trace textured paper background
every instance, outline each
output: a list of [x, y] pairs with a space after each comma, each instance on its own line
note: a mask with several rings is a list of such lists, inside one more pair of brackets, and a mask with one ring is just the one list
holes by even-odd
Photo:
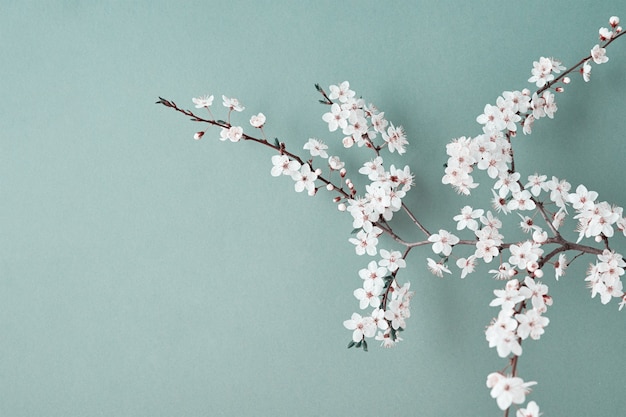
[[[221, 143], [214, 128], [198, 143], [191, 139], [198, 126], [154, 103], [160, 95], [191, 109], [191, 97], [209, 93], [238, 97], [248, 109], [236, 118], [243, 124], [260, 110], [268, 117], [266, 132], [296, 150], [312, 135], [338, 146], [339, 136], [328, 133], [313, 83], [327, 85], [349, 80], [354, 89], [406, 128], [411, 144], [406, 156], [392, 161], [411, 164], [417, 182], [406, 201], [431, 228], [452, 216], [465, 204], [475, 204], [439, 184], [450, 138], [480, 133], [475, 117], [504, 90], [527, 88], [533, 60], [550, 55], [572, 65], [596, 43], [597, 31], [612, 14], [626, 18], [624, 2], [542, 1], [350, 1], [28, 2], [4, 0], [0, 14], [0, 416], [482, 416], [501, 415], [485, 386], [486, 375], [505, 366], [484, 339], [484, 328], [497, 311], [487, 306], [498, 284], [483, 270], [461, 281], [458, 277], [435, 278], [424, 269], [431, 249], [413, 252], [400, 281], [410, 280], [416, 293], [404, 343], [392, 351], [372, 345], [369, 353], [345, 349], [351, 335], [341, 324], [359, 306], [351, 293], [361, 283], [357, 273], [370, 259], [355, 256], [349, 239], [350, 216], [337, 212], [324, 192], [314, 198], [294, 193], [290, 179], [270, 177], [270, 152], [250, 143]], [[524, 379], [540, 381], [532, 395], [547, 416], [616, 416], [626, 408], [623, 366], [626, 355], [624, 312], [591, 298], [583, 280], [588, 259], [577, 262], [557, 285], [548, 269], [545, 278], [555, 302], [542, 340], [525, 344], [519, 370]], [[608, 49], [609, 64], [593, 68], [591, 84], [576, 77], [559, 100], [556, 119], [538, 121], [534, 134], [516, 142], [517, 167], [527, 175], [537, 171], [597, 190], [601, 199], [624, 205], [623, 167], [626, 96], [626, 41], [620, 40]], [[346, 161], [354, 168], [371, 156], [355, 151]], [[623, 237], [615, 249], [626, 250]]]

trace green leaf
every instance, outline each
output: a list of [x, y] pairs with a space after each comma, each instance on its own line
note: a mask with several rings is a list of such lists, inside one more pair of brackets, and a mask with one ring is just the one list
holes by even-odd
[[356, 343], [355, 346], [357, 348], [361, 348], [362, 342], [364, 341], [360, 341]]
[[356, 234], [360, 231], [362, 230], [360, 228], [356, 228], [352, 230], [350, 234]]
[[280, 143], [278, 139], [276, 138], [274, 138], [274, 145], [278, 148], [280, 148]]
[[366, 353], [368, 350], [367, 342], [364, 339], [363, 342], [363, 349]]
[[393, 281], [393, 276], [389, 275], [384, 277], [383, 276], [384, 284], [384, 289], [386, 289], [390, 286]]
[[348, 349], [349, 349], [355, 346], [356, 343], [354, 341], [350, 341], [350, 343], [348, 345]]

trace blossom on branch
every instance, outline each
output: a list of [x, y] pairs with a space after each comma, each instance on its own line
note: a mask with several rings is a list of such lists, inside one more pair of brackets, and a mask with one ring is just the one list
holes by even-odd
[[205, 96], [198, 97], [196, 98], [192, 98], [193, 103], [194, 103], [196, 108], [209, 108], [212, 104], [214, 99], [214, 95], [207, 95]]
[[252, 116], [250, 120], [250, 124], [254, 127], [258, 128], [262, 128], [266, 121], [266, 117], [263, 113], [259, 113], [256, 115]]
[[606, 56], [606, 52], [605, 48], [601, 48], [599, 45], [595, 45], [592, 49], [591, 52], [591, 56], [593, 60], [596, 64], [602, 64], [608, 62], [609, 58]]
[[222, 129], [220, 133], [220, 140], [225, 141], [225, 140], [229, 140], [232, 142], [238, 142], [243, 136], [243, 130], [241, 127], [237, 126], [232, 126], [229, 128], [222, 128]]
[[222, 97], [223, 101], [223, 105], [228, 108], [232, 111], [233, 110], [238, 112], [242, 112], [245, 109], [236, 98], [229, 98], [223, 95]]
[[490, 396], [496, 400], [498, 406], [501, 410], [505, 410], [513, 404], [522, 404], [525, 400], [526, 395], [530, 392], [529, 387], [537, 383], [533, 381], [529, 382], [525, 382], [519, 377], [506, 376], [500, 373], [492, 373], [488, 375], [487, 382], [487, 387], [491, 389]]
[[452, 250], [452, 246], [453, 246], [459, 242], [459, 238], [445, 230], [441, 229], [438, 234], [433, 234], [429, 236], [428, 241], [433, 243], [432, 248], [433, 252], [437, 254], [441, 254], [445, 256], [449, 256]]
[[282, 175], [287, 175], [291, 176], [300, 170], [301, 165], [298, 161], [292, 160], [286, 155], [274, 155], [271, 159], [273, 166], [271, 170], [271, 175], [275, 177]]
[[329, 157], [326, 151], [329, 147], [319, 140], [314, 138], [310, 138], [306, 144], [304, 145], [303, 149], [309, 150], [312, 157], [318, 156], [325, 159]]
[[300, 167], [300, 170], [295, 172], [291, 174], [292, 178], [295, 182], [295, 192], [301, 192], [306, 189], [309, 195], [315, 195], [315, 182], [318, 176], [316, 172], [312, 172], [311, 167], [307, 164], [305, 164]]

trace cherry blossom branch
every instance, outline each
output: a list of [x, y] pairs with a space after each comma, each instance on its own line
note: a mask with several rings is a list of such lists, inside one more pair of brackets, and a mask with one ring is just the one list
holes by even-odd
[[[277, 139], [275, 143], [271, 143], [265, 139], [260, 139], [242, 132], [241, 139], [255, 142], [262, 145], [270, 148], [278, 152], [282, 155], [286, 155], [302, 165], [307, 164], [313, 169], [312, 163], [308, 161], [306, 162], [299, 156], [286, 150], [285, 142], [279, 142]], [[220, 121], [205, 119], [195, 114], [191, 111], [179, 108], [175, 103], [175, 102], [160, 97], [156, 104], [161, 104], [190, 117], [192, 121], [205, 123], [225, 129], [232, 128], [232, 124]], [[339, 187], [334, 184], [328, 179], [318, 174], [317, 179], [326, 185], [332, 186], [333, 190], [340, 194], [344, 198], [351, 198], [353, 194], [347, 192], [341, 187]]]
[[[468, 194], [479, 185], [473, 181], [475, 168], [486, 171], [490, 179], [494, 180], [492, 208], [500, 213], [517, 212], [522, 219], [520, 227], [528, 236], [516, 241], [501, 235], [502, 222], [489, 211], [465, 206], [455, 218], [458, 231], [466, 229], [474, 236], [462, 239], [442, 228], [432, 234], [402, 200], [413, 184], [413, 175], [408, 168], [384, 167], [382, 152], [403, 154], [408, 143], [404, 130], [392, 124], [372, 105], [357, 97], [347, 81], [329, 88], [329, 93], [316, 84], [321, 100], [330, 110], [322, 116], [330, 132], [341, 131], [344, 136], [341, 142], [347, 150], [355, 145], [372, 149], [376, 157], [364, 163], [358, 172], [370, 179], [361, 197], [338, 157], [329, 157], [324, 143], [312, 137], [303, 147], [312, 155], [305, 158], [287, 150], [284, 142], [266, 140], [263, 128], [265, 116], [260, 113], [250, 119], [250, 124], [261, 131], [262, 139], [243, 132], [243, 128], [231, 125], [231, 114], [244, 110], [237, 100], [223, 97], [223, 105], [228, 108], [227, 121], [203, 118], [162, 98], [157, 102], [208, 126], [193, 137], [200, 140], [210, 126], [220, 127], [220, 140], [235, 142], [243, 139], [269, 147], [279, 155], [273, 155], [271, 175], [290, 175], [298, 192], [305, 190], [312, 196], [323, 187], [336, 194], [333, 200], [339, 210], [348, 212], [352, 216], [353, 236], [348, 240], [354, 245], [356, 254], [374, 257], [359, 273], [363, 285], [353, 292], [362, 310], [372, 308], [369, 314], [354, 313], [343, 325], [352, 332], [351, 347], [367, 349], [367, 340], [374, 337], [385, 347], [391, 347], [401, 340], [398, 334], [405, 329], [412, 293], [409, 282], [401, 286], [396, 279], [413, 247], [429, 246], [441, 259], [437, 262], [427, 257], [427, 267], [437, 277], [449, 272], [448, 263], [454, 258], [463, 278], [474, 270], [479, 260], [487, 264], [496, 259], [497, 269], [489, 271], [498, 279], [506, 280], [505, 288], [495, 291], [491, 306], [500, 307], [500, 311], [487, 328], [485, 335], [490, 347], [494, 347], [501, 358], [509, 358], [509, 363], [502, 371], [491, 373], [486, 380], [491, 394], [506, 417], [512, 406], [523, 404], [534, 382], [525, 382], [517, 375], [523, 340], [540, 338], [549, 322], [544, 314], [553, 303], [546, 284], [540, 282], [547, 264], [553, 264], [556, 280], [573, 261], [585, 254], [596, 256], [596, 263], [590, 265], [585, 278], [593, 299], [598, 294], [604, 305], [614, 298], [621, 298], [620, 309], [626, 305], [626, 299], [621, 280], [626, 264], [621, 255], [612, 251], [609, 244], [616, 228], [626, 234], [626, 219], [623, 208], [596, 201], [599, 195], [580, 184], [573, 193], [567, 181], [536, 174], [529, 176], [525, 185], [516, 167], [512, 138], [521, 130], [526, 135], [532, 133], [533, 122], [544, 117], [553, 118], [557, 108], [553, 91], [559, 94], [570, 81], [568, 75], [579, 69], [583, 79], [589, 81], [592, 63], [598, 65], [608, 61], [605, 48], [624, 34], [616, 16], [609, 19], [610, 27], [599, 29], [600, 43], [574, 65], [566, 69], [557, 59], [543, 57], [534, 63], [529, 81], [536, 84], [537, 90], [506, 91], [476, 119], [483, 132], [474, 138], [460, 137], [445, 147], [449, 157], [441, 183], [449, 184], [461, 194]], [[426, 239], [413, 242], [403, 239], [391, 222], [394, 214], [402, 210]], [[574, 212], [579, 236], [576, 242], [563, 238], [560, 230], [569, 208]], [[388, 235], [392, 243], [403, 247], [403, 252], [379, 248], [379, 236]], [[192, 99], [197, 108], [206, 107], [212, 118], [212, 96]], [[533, 400], [518, 412], [528, 415], [539, 416], [539, 408]], [[330, 169], [326, 178], [315, 165], [317, 158], [324, 159]], [[589, 237], [604, 245], [603, 249], [578, 242]], [[333, 171], [339, 171], [340, 184], [333, 183], [331, 179]], [[578, 252], [568, 263], [565, 256], [568, 251]], [[468, 249], [471, 253], [466, 257], [459, 257], [458, 251]], [[553, 214], [545, 207], [553, 203], [557, 209]], [[536, 218], [542, 218], [545, 225], [536, 225]], [[545, 245], [557, 245], [548, 251]]]
[[[583, 58], [576, 64], [572, 66], [568, 69], [555, 78], [554, 80], [549, 82], [544, 86], [537, 91], [538, 95], [551, 88], [556, 84], [560, 82], [565, 79], [565, 77], [573, 71], [577, 69], [586, 62], [593, 59], [593, 53]], [[625, 34], [626, 32], [621, 31], [616, 33], [604, 43], [603, 48], [605, 48], [617, 39]]]

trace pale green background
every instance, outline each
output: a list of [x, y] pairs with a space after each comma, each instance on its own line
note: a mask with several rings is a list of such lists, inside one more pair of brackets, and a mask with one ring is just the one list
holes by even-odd
[[[465, 279], [432, 277], [423, 267], [431, 249], [414, 252], [402, 277], [416, 292], [404, 344], [391, 351], [372, 345], [369, 353], [345, 349], [351, 335], [341, 324], [358, 306], [351, 293], [360, 283], [357, 273], [370, 259], [354, 256], [349, 215], [337, 213], [325, 192], [314, 198], [294, 193], [290, 179], [270, 177], [270, 152], [250, 143], [219, 143], [217, 130], [210, 130], [200, 143], [191, 139], [198, 126], [153, 102], [160, 95], [192, 108], [191, 97], [208, 93], [238, 97], [247, 107], [241, 123], [260, 110], [268, 116], [267, 131], [297, 150], [312, 135], [334, 144], [340, 137], [327, 133], [313, 83], [328, 85], [345, 80], [407, 131], [411, 144], [405, 159], [416, 173], [416, 186], [406, 201], [431, 228], [469, 202], [440, 184], [446, 144], [453, 137], [480, 133], [474, 118], [504, 90], [525, 88], [533, 61], [544, 55], [574, 63], [595, 44], [599, 27], [614, 13], [626, 19], [624, 1], [336, 1], [34, 2], [2, 0], [0, 8], [0, 416], [500, 416], [485, 384], [486, 374], [505, 366], [484, 340], [484, 328], [497, 310], [487, 306], [499, 284], [482, 271]], [[525, 343], [519, 369], [524, 379], [540, 381], [530, 398], [538, 402], [547, 416], [617, 416], [625, 410], [626, 313], [591, 299], [582, 278], [589, 258], [579, 261], [557, 285], [548, 269], [545, 279], [555, 300], [546, 334], [537, 342]], [[537, 122], [534, 135], [518, 139], [518, 168], [527, 174], [538, 171], [586, 184], [608, 202], [626, 204], [623, 172], [626, 95], [626, 40], [621, 40], [608, 49], [609, 64], [594, 68], [589, 85], [576, 76], [559, 100], [556, 120]], [[370, 156], [356, 151], [347, 161], [353, 168]], [[623, 236], [615, 248], [626, 250]]]

